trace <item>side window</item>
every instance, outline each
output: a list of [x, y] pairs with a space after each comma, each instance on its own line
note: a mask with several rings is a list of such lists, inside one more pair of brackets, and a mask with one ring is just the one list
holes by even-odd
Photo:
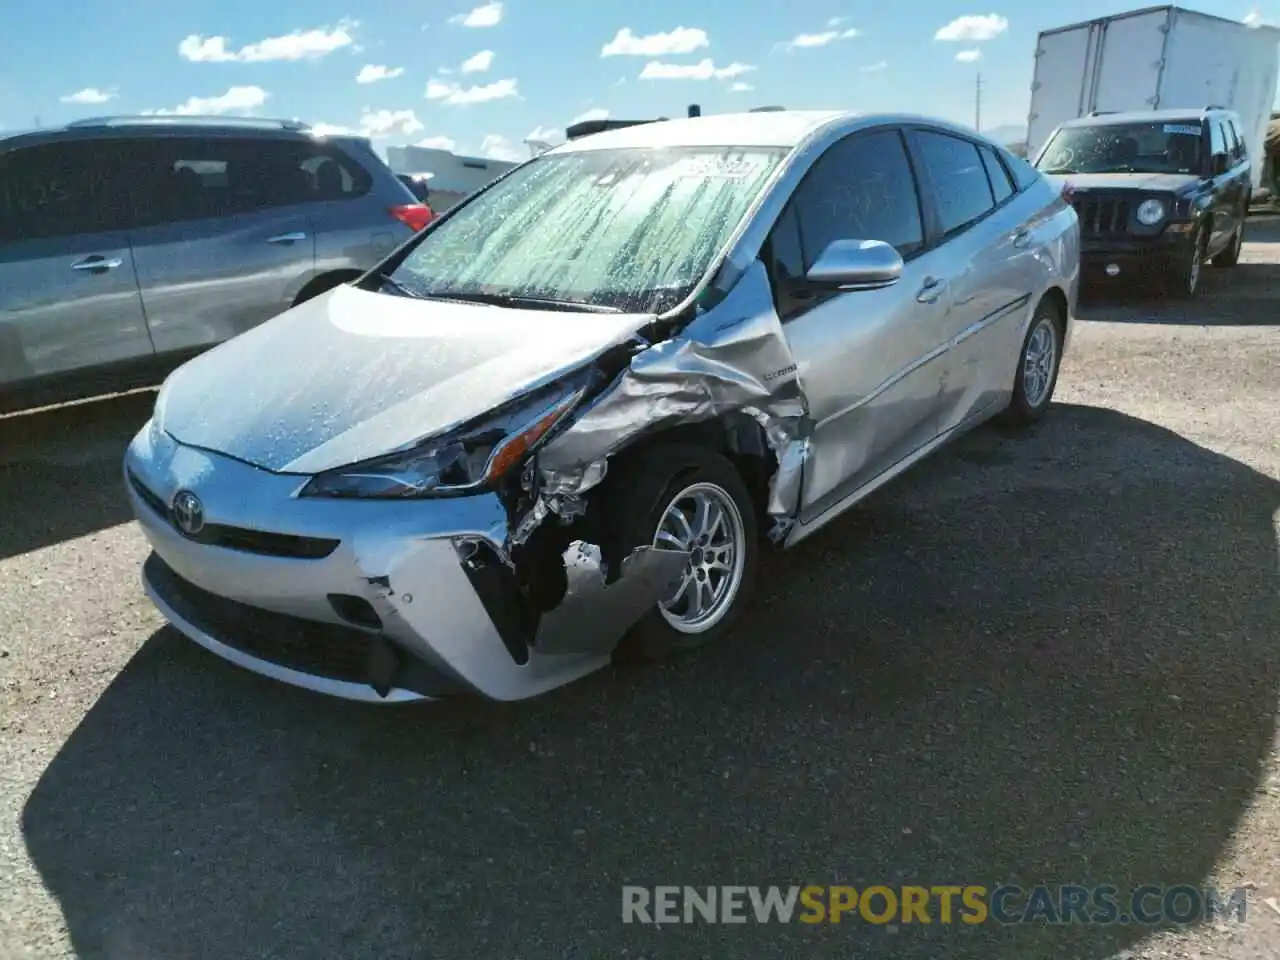
[[881, 240], [894, 246], [904, 258], [923, 247], [924, 233], [917, 189], [901, 134], [894, 130], [880, 130], [853, 134], [830, 147], [808, 173], [793, 199], [801, 236], [805, 269], [811, 266], [828, 244], [839, 239]]
[[773, 283], [775, 306], [780, 317], [785, 318], [799, 306], [800, 302], [792, 295], [793, 283], [803, 277], [806, 269], [795, 202], [786, 207], [771, 231], [764, 250], [764, 262], [769, 268]]
[[1227, 141], [1220, 121], [1212, 121], [1210, 124], [1211, 138], [1211, 153], [1215, 155], [1221, 153], [1227, 152]]
[[340, 152], [328, 146], [289, 140], [184, 137], [133, 141], [130, 151], [131, 182], [148, 187], [134, 192], [141, 223], [167, 223], [251, 213], [272, 208], [360, 196], [370, 188], [370, 178], [365, 171]]
[[21, 149], [0, 158], [0, 242], [58, 237], [122, 229], [129, 226], [128, 207], [121, 194], [121, 173], [117, 154], [111, 142], [78, 141], [54, 143]]
[[984, 146], [979, 149], [994, 196], [995, 203], [999, 205], [1017, 192], [1010, 181], [1009, 176], [994, 150]]
[[1247, 159], [1247, 149], [1238, 125], [1234, 119], [1230, 119], [1228, 122], [1231, 137], [1234, 141], [1233, 155], [1236, 160], [1242, 160]]
[[930, 131], [920, 131], [917, 136], [920, 154], [936, 197], [941, 227], [945, 235], [963, 229], [988, 213], [993, 207], [995, 202], [987, 175], [976, 145], [970, 141], [946, 134]]

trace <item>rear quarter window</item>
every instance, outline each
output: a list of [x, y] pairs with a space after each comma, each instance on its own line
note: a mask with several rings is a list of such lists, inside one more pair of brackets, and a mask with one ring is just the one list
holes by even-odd
[[1011, 152], [1002, 148], [998, 151], [1006, 166], [1013, 178], [1018, 192], [1025, 190], [1037, 182], [1040, 178], [1038, 171], [1026, 160], [1017, 156]]

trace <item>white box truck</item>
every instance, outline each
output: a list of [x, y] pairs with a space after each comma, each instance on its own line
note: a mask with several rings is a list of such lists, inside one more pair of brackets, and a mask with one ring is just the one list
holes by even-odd
[[1173, 6], [1146, 8], [1040, 32], [1038, 39], [1028, 125], [1027, 156], [1034, 160], [1058, 124], [1096, 112], [1120, 112], [1162, 109], [1201, 109], [1212, 105], [1237, 112], [1251, 157], [1254, 190], [1262, 185], [1264, 142], [1276, 95], [1280, 40], [1280, 29], [1250, 25]]

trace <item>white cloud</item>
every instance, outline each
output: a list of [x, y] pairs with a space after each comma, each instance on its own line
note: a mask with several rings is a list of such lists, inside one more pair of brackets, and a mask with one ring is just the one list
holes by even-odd
[[483, 50], [470, 58], [463, 62], [460, 69], [464, 73], [486, 72], [492, 65], [495, 55], [492, 50]]
[[1008, 20], [1000, 15], [992, 13], [984, 15], [967, 15], [959, 17], [939, 29], [935, 35], [935, 40], [955, 42], [963, 41], [972, 42], [982, 42], [991, 40], [1008, 30]]
[[369, 84], [383, 80], [391, 79], [401, 76], [404, 72], [404, 68], [390, 68], [386, 66], [370, 64], [363, 67], [355, 79], [358, 84]]
[[829, 27], [837, 27], [847, 21], [848, 17], [834, 17], [828, 20], [827, 25]]
[[621, 28], [612, 40], [601, 48], [601, 58], [621, 55], [654, 57], [658, 56], [686, 54], [709, 46], [708, 36], [704, 30], [679, 26], [669, 32], [636, 36], [629, 27]]
[[1255, 8], [1243, 18], [1242, 22], [1249, 27], [1255, 28], [1275, 25], [1271, 20], [1264, 18], [1260, 9]]
[[425, 93], [426, 98], [450, 105], [469, 105], [519, 96], [518, 81], [512, 78], [508, 78], [485, 85], [467, 87], [434, 79], [428, 82]]
[[732, 84], [730, 88], [730, 92], [747, 92], [752, 91], [756, 88], [751, 84], [739, 81]]
[[601, 108], [592, 108], [576, 116], [570, 121], [570, 125], [579, 123], [603, 120], [609, 118], [609, 110]]
[[539, 125], [527, 134], [525, 138], [526, 141], [532, 141], [550, 143], [556, 142], [563, 136], [562, 131], [552, 128], [545, 128]]
[[717, 67], [709, 57], [695, 64], [675, 64], [652, 61], [647, 64], [639, 75], [640, 79], [700, 80], [721, 79], [730, 79], [754, 70], [753, 66], [735, 62], [723, 67]]
[[460, 14], [450, 17], [449, 22], [472, 28], [483, 28], [495, 26], [501, 22], [503, 14], [503, 3], [495, 1], [477, 7], [465, 14]]
[[888, 65], [887, 61], [880, 61], [876, 63], [864, 66], [860, 68], [860, 72], [867, 73], [881, 72], [887, 69]]
[[105, 104], [119, 95], [114, 91], [104, 91], [90, 87], [59, 98], [61, 103], [92, 105]]
[[528, 155], [527, 149], [523, 149], [510, 141], [506, 137], [496, 134], [490, 134], [483, 139], [480, 150], [482, 156], [500, 161], [515, 162], [527, 159]]
[[844, 30], [831, 29], [819, 33], [799, 34], [783, 45], [786, 50], [809, 49], [825, 46], [837, 40], [854, 38], [860, 35], [856, 28], [848, 28]]
[[224, 62], [235, 61], [248, 62], [293, 61], [319, 58], [355, 43], [351, 31], [358, 25], [351, 21], [342, 21], [336, 27], [298, 30], [286, 35], [264, 39], [235, 51], [228, 49], [228, 39], [222, 36], [204, 37], [195, 34], [187, 36], [178, 46], [180, 55], [192, 62]]
[[359, 120], [362, 135], [373, 138], [386, 137], [395, 135], [410, 136], [425, 129], [413, 110], [402, 110], [394, 111], [383, 109], [374, 111], [366, 111]]
[[311, 132], [316, 136], [324, 137], [327, 136], [346, 136], [355, 134], [357, 132], [351, 128], [345, 126], [320, 122], [311, 125]]
[[972, 63], [981, 59], [981, 50], [977, 49], [972, 49], [968, 50], [963, 50], [958, 52], [955, 57], [956, 61], [964, 63]]
[[237, 86], [229, 88], [223, 95], [204, 98], [192, 97], [182, 104], [173, 109], [160, 109], [145, 112], [153, 115], [218, 115], [230, 113], [247, 113], [263, 105], [268, 98], [268, 94], [261, 88], [256, 86]]
[[452, 152], [457, 149], [457, 142], [448, 136], [438, 135], [422, 139], [417, 142], [416, 146], [429, 149], [437, 149]]

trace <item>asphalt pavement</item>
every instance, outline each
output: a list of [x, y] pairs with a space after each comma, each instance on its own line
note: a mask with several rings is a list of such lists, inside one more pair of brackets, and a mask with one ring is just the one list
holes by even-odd
[[[911, 472], [792, 553], [768, 561], [746, 624], [719, 646], [661, 667], [617, 667], [531, 702], [369, 707], [324, 699], [252, 676], [205, 653], [166, 627], [138, 587], [145, 542], [127, 515], [118, 458], [153, 402], [145, 393], [0, 422], [0, 956], [158, 960], [266, 958], [935, 958], [1277, 957], [1280, 948], [1280, 846], [1278, 509], [1280, 498], [1280, 219], [1251, 220], [1242, 265], [1208, 275], [1205, 296], [1191, 307], [1144, 297], [1089, 297], [1048, 420], [1025, 436], [985, 427]], [[913, 923], [623, 925], [622, 885], [995, 885], [1007, 884], [1250, 886], [1247, 920], [1190, 926]]]

